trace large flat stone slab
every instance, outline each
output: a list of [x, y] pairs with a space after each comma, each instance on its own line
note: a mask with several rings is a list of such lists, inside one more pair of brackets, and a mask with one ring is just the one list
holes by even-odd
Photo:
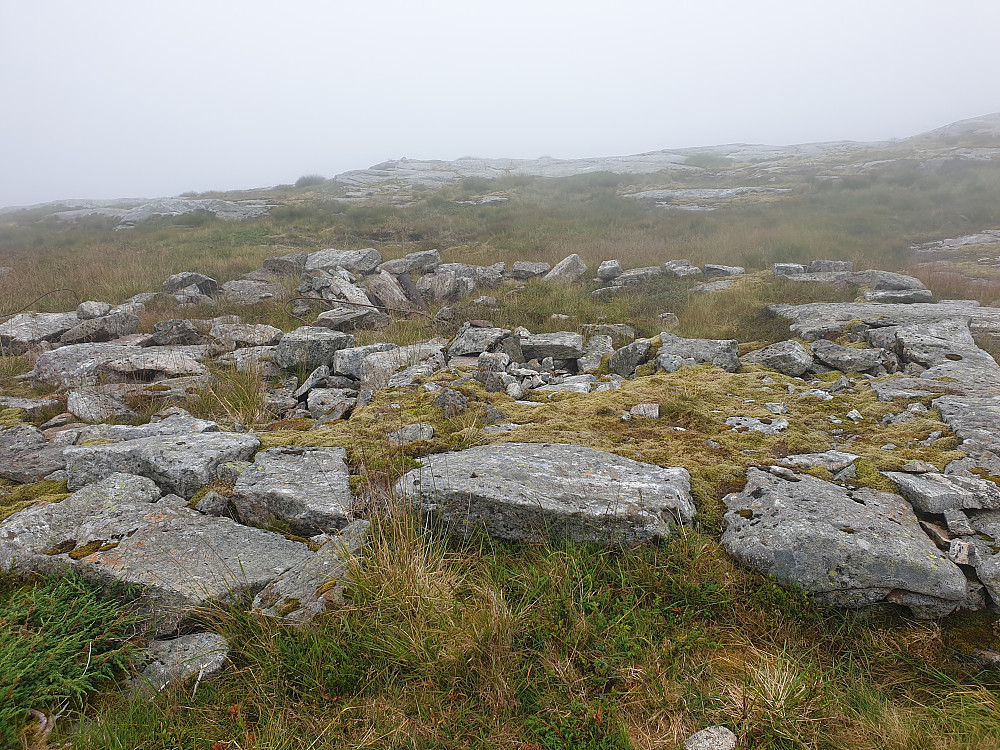
[[150, 478], [166, 491], [190, 498], [201, 488], [213, 480], [219, 466], [232, 461], [247, 461], [261, 444], [254, 435], [217, 432], [205, 432], [199, 434], [156, 436], [102, 445], [76, 446], [64, 450], [69, 490], [76, 490], [119, 472]]
[[60, 573], [68, 568], [89, 579], [105, 583], [116, 582], [143, 586], [140, 607], [155, 621], [156, 633], [172, 633], [191, 617], [192, 609], [211, 601], [233, 602], [254, 594], [287, 569], [313, 556], [306, 545], [288, 540], [281, 535], [240, 525], [232, 520], [204, 515], [187, 507], [176, 495], [160, 499], [160, 491], [150, 479], [117, 473], [84, 488], [58, 504], [38, 503], [0, 522], [0, 569]]
[[671, 538], [679, 524], [689, 523], [697, 513], [690, 494], [690, 477], [685, 469], [653, 466], [589, 448], [562, 444], [503, 443], [426, 457], [423, 467], [406, 473], [396, 485], [396, 490], [450, 532], [465, 536], [480, 527], [496, 538], [533, 542], [559, 537], [605, 544], [625, 545]]
[[232, 501], [244, 523], [264, 527], [277, 520], [289, 523], [295, 535], [308, 536], [340, 530], [351, 521], [353, 499], [349, 484], [349, 472], [345, 462], [346, 452], [342, 447], [302, 448], [285, 447], [268, 449], [259, 453], [251, 466], [241, 473], [235, 485]]
[[946, 475], [933, 472], [914, 474], [902, 472], [884, 472], [884, 475], [896, 483], [902, 495], [907, 498], [916, 510], [923, 513], [942, 514], [947, 510], [958, 510], [979, 509], [1000, 510], [1000, 488], [992, 482], [976, 477], [968, 477], [957, 475]]
[[750, 467], [745, 491], [725, 497], [727, 509], [722, 543], [728, 553], [746, 567], [774, 577], [782, 583], [800, 586], [822, 602], [855, 608], [883, 601], [909, 606], [917, 616], [944, 616], [964, 603], [968, 594], [965, 576], [959, 567], [947, 559], [922, 530], [912, 508], [902, 497], [865, 488], [852, 490], [802, 474], [793, 481]]
[[1000, 308], [970, 307], [945, 303], [890, 304], [867, 302], [863, 303], [811, 303], [800, 305], [772, 305], [768, 308], [771, 313], [792, 320], [790, 330], [805, 340], [813, 340], [840, 333], [849, 322], [858, 321], [877, 327], [887, 326], [932, 323], [949, 319], [965, 319], [974, 333], [1000, 333]]
[[0, 324], [0, 355], [20, 355], [42, 342], [58, 340], [61, 335], [81, 322], [76, 313], [22, 313]]

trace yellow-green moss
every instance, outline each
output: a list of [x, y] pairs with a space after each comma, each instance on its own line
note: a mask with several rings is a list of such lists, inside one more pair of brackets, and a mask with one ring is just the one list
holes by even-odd
[[0, 427], [12, 427], [16, 425], [27, 421], [27, 413], [22, 409], [5, 408], [0, 410]]
[[43, 480], [34, 484], [15, 485], [7, 491], [0, 489], [0, 520], [22, 510], [39, 501], [58, 502], [70, 496], [66, 481]]

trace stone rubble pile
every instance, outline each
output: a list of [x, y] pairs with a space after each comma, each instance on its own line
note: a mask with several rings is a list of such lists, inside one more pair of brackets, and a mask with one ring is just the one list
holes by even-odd
[[[735, 373], [745, 366], [768, 368], [795, 379], [839, 371], [836, 382], [800, 387], [797, 397], [826, 399], [865, 380], [883, 400], [936, 398], [932, 401], [969, 456], [938, 472], [928, 465], [887, 474], [902, 494], [880, 493], [852, 485], [854, 455], [837, 451], [788, 457], [774, 466], [750, 470], [746, 490], [727, 496], [723, 546], [739, 562], [844, 607], [892, 601], [928, 618], [1000, 602], [1000, 527], [1000, 490], [976, 474], [1000, 475], [1000, 366], [977, 346], [972, 333], [1000, 327], [1000, 312], [963, 302], [923, 303], [880, 293], [920, 291], [908, 278], [831, 261], [773, 269], [782, 278], [868, 286], [872, 302], [771, 307], [800, 336], [741, 355], [736, 340], [688, 339], [666, 332], [644, 339], [628, 324], [583, 324], [572, 330], [541, 334], [468, 320], [451, 336], [404, 346], [383, 342], [359, 346], [353, 331], [384, 326], [393, 317], [459, 301], [480, 290], [538, 276], [555, 283], [577, 282], [588, 270], [576, 255], [556, 264], [443, 265], [436, 250], [384, 262], [377, 250], [327, 250], [272, 258], [237, 286], [194, 273], [174, 274], [160, 290], [181, 305], [226, 299], [249, 304], [286, 297], [282, 277], [299, 276], [299, 294], [327, 308], [312, 323], [290, 331], [244, 323], [236, 316], [161, 321], [150, 334], [138, 334], [138, 315], [157, 295], [138, 295], [122, 305], [86, 301], [73, 313], [23, 313], [0, 325], [0, 346], [5, 354], [34, 354], [31, 382], [66, 392], [66, 412], [40, 426], [0, 427], [0, 476], [21, 483], [64, 479], [72, 495], [58, 502], [44, 499], [0, 522], [0, 568], [23, 571], [73, 569], [94, 580], [139, 583], [154, 632], [165, 636], [187, 627], [196, 606], [248, 597], [257, 611], [301, 622], [341, 603], [352, 557], [363, 555], [368, 524], [342, 448], [273, 448], [262, 451], [254, 433], [231, 431], [172, 406], [146, 425], [106, 424], [135, 418], [124, 400], [138, 396], [185, 397], [211, 383], [210, 363], [259, 368], [269, 379], [267, 403], [276, 418], [310, 418], [317, 427], [352, 418], [382, 389], [422, 387], [449, 418], [469, 408], [471, 396], [458, 388], [471, 380], [516, 400], [619, 389], [626, 379], [701, 365]], [[395, 491], [445, 532], [466, 535], [481, 527], [497, 538], [531, 542], [560, 537], [619, 546], [668, 539], [696, 518], [687, 469], [656, 467], [581, 446], [511, 442], [430, 456], [398, 481]], [[623, 271], [618, 261], [604, 261], [597, 271], [602, 299], [654, 276], [736, 278], [744, 268], [679, 262]], [[735, 430], [773, 434], [788, 428], [786, 403], [767, 403], [774, 420], [734, 415], [719, 421]], [[397, 446], [434, 439], [433, 426], [413, 423], [385, 436]], [[0, 398], [0, 405], [38, 416], [62, 401]], [[658, 419], [658, 404], [638, 404], [622, 420]], [[494, 407], [486, 433], [517, 429]], [[800, 473], [816, 466], [832, 472], [833, 482]], [[216, 481], [232, 487], [231, 496], [203, 491]], [[846, 333], [850, 346], [823, 338]]]

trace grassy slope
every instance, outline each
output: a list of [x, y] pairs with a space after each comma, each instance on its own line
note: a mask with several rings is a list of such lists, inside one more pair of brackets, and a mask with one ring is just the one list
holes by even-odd
[[[850, 613], [827, 610], [732, 565], [718, 546], [722, 495], [740, 485], [742, 469], [787, 453], [828, 448], [831, 420], [856, 407], [866, 418], [836, 440], [855, 434], [861, 479], [879, 485], [878, 471], [915, 457], [942, 465], [955, 456], [952, 436], [925, 447], [910, 441], [942, 427], [933, 412], [903, 426], [879, 427], [880, 416], [903, 407], [879, 403], [864, 385], [827, 404], [787, 395], [784, 377], [769, 387], [752, 367], [736, 376], [694, 369], [630, 381], [622, 390], [587, 397], [560, 395], [536, 411], [468, 385], [480, 403], [466, 414], [449, 421], [419, 393], [381, 394], [351, 421], [308, 432], [278, 424], [262, 433], [265, 444], [345, 445], [360, 488], [378, 491], [427, 452], [460, 448], [482, 441], [483, 405], [492, 401], [517, 421], [533, 418], [534, 424], [494, 439], [575, 441], [652, 462], [690, 468], [702, 521], [686, 538], [657, 548], [607, 552], [573, 545], [531, 546], [433, 541], [406, 514], [387, 514], [377, 523], [373, 549], [356, 571], [352, 605], [300, 631], [234, 612], [208, 612], [205, 619], [234, 642], [234, 669], [217, 683], [183, 686], [151, 703], [131, 702], [113, 692], [103, 694], [72, 738], [76, 747], [369, 747], [676, 748], [686, 734], [715, 721], [733, 727], [747, 748], [1000, 748], [998, 674], [961, 659], [970, 648], [1000, 646], [990, 617], [951, 618], [940, 625], [908, 622], [892, 611]], [[765, 269], [773, 261], [802, 261], [821, 257], [851, 259], [858, 266], [905, 270], [909, 243], [1000, 225], [1000, 170], [980, 165], [929, 174], [903, 163], [875, 175], [849, 176], [833, 186], [804, 174], [787, 177], [795, 197], [765, 203], [749, 201], [709, 214], [667, 213], [616, 195], [647, 187], [721, 186], [728, 177], [663, 175], [638, 178], [597, 175], [559, 180], [473, 181], [417, 195], [412, 206], [350, 205], [312, 188], [281, 191], [287, 204], [268, 219], [236, 225], [193, 216], [113, 233], [105, 222], [65, 227], [48, 223], [0, 226], [0, 264], [16, 268], [0, 285], [0, 312], [12, 312], [57, 285], [112, 303], [157, 286], [171, 272], [196, 269], [224, 281], [260, 266], [263, 257], [301, 249], [378, 247], [385, 257], [439, 247], [445, 260], [488, 263], [521, 259], [554, 262], [575, 251], [593, 268], [607, 257], [633, 268], [679, 257]], [[764, 343], [787, 337], [786, 325], [761, 313], [766, 302], [846, 299], [840, 291], [770, 281], [760, 274], [716, 295], [692, 296], [689, 282], [658, 280], [609, 303], [594, 303], [584, 287], [554, 287], [536, 282], [506, 287], [490, 317], [499, 325], [554, 331], [582, 323], [629, 321], [644, 335], [656, 335], [660, 311], [678, 313], [682, 335], [724, 337]], [[259, 382], [228, 374], [193, 405], [201, 414], [261, 423]], [[792, 429], [769, 438], [737, 435], [721, 424], [728, 415], [764, 416], [763, 401], [787, 400]], [[417, 419], [436, 425], [434, 440], [396, 450], [384, 445], [384, 433]], [[221, 305], [184, 314], [200, 318], [230, 312], [288, 329], [299, 323], [272, 306], [234, 309]], [[416, 319], [358, 338], [405, 341], [453, 332]], [[663, 420], [621, 424], [620, 413], [649, 400], [660, 404]], [[6, 494], [11, 509], [62, 488], [32, 487]], [[512, 199], [500, 205], [462, 206], [452, 201], [498, 191]], [[3, 392], [25, 387], [12, 379], [27, 363], [3, 357]], [[49, 296], [32, 309], [72, 309], [72, 295]], [[165, 306], [143, 316], [143, 329], [177, 313]], [[955, 296], [967, 289], [951, 277], [940, 293]], [[483, 318], [484, 310], [465, 303], [461, 315]], [[897, 453], [878, 450], [887, 441], [902, 446]], [[571, 315], [570, 322], [549, 319], [552, 311]]]

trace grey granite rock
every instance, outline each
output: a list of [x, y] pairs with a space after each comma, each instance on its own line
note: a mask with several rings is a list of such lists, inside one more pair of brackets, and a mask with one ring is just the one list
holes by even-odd
[[236, 304], [249, 305], [272, 301], [277, 302], [288, 296], [286, 288], [281, 284], [260, 280], [240, 279], [226, 282], [221, 287], [223, 295], [226, 301]]
[[806, 273], [853, 272], [853, 263], [849, 261], [819, 260], [814, 260], [807, 265]]
[[228, 662], [229, 644], [223, 636], [208, 632], [200, 632], [180, 636], [170, 640], [153, 640], [145, 648], [145, 664], [141, 673], [133, 682], [135, 689], [149, 695], [154, 695], [170, 685], [181, 683], [190, 677], [195, 677], [199, 680], [211, 679], [221, 673]]
[[790, 455], [778, 460], [779, 465], [786, 467], [805, 469], [820, 467], [834, 473], [840, 472], [853, 464], [860, 456], [836, 450], [830, 450], [823, 452]]
[[86, 301], [79, 304], [77, 308], [76, 314], [80, 321], [106, 316], [112, 311], [112, 305], [106, 302], [94, 301]]
[[629, 377], [633, 375], [637, 367], [647, 361], [653, 344], [647, 339], [640, 339], [614, 351], [609, 360], [609, 366], [612, 371], [624, 377]]
[[703, 274], [707, 277], [725, 277], [742, 275], [746, 272], [744, 267], [713, 264], [705, 264], [703, 267]]
[[743, 363], [756, 363], [790, 376], [797, 377], [802, 375], [813, 365], [813, 356], [802, 344], [793, 340], [787, 340], [770, 345], [758, 350], [752, 351], [740, 358]]
[[333, 302], [330, 309], [319, 314], [311, 326], [328, 328], [332, 330], [347, 332], [357, 330], [366, 330], [382, 328], [389, 324], [390, 318], [384, 311], [372, 306]]
[[590, 337], [584, 349], [584, 354], [579, 359], [577, 363], [578, 371], [584, 373], [598, 369], [603, 362], [604, 357], [613, 354], [615, 350], [613, 344], [613, 340], [611, 336], [598, 334]]
[[284, 334], [280, 329], [269, 325], [236, 323], [238, 324], [216, 324], [211, 329], [209, 335], [218, 344], [215, 348], [219, 351], [228, 351], [246, 347], [273, 346], [277, 345]]
[[438, 267], [437, 272], [442, 273], [453, 273], [459, 278], [471, 279], [476, 287], [493, 287], [502, 283], [506, 270], [506, 264], [502, 261], [489, 266], [481, 266], [462, 263], [445, 263]]
[[427, 304], [443, 304], [459, 302], [472, 293], [476, 286], [474, 279], [467, 277], [461, 277], [452, 271], [439, 271], [421, 276], [416, 285], [417, 290], [422, 296]]
[[381, 271], [371, 276], [367, 282], [367, 288], [369, 295], [375, 298], [382, 308], [391, 312], [399, 312], [406, 313], [411, 312], [417, 308], [410, 300], [403, 287], [394, 275], [386, 271]]
[[434, 400], [435, 406], [441, 408], [446, 418], [453, 418], [468, 409], [469, 405], [469, 398], [457, 390], [450, 388], [442, 388], [437, 394]]
[[775, 277], [783, 277], [806, 273], [806, 268], [803, 264], [789, 263], [774, 263], [772, 269]]
[[83, 421], [89, 423], [98, 423], [108, 421], [112, 419], [123, 420], [136, 418], [137, 414], [123, 402], [114, 396], [91, 389], [83, 389], [70, 392], [67, 399], [67, 411]]
[[895, 482], [901, 492], [919, 513], [941, 514], [948, 510], [962, 510], [977, 509], [1000, 510], [1000, 488], [992, 482], [976, 477], [969, 477], [936, 473], [883, 472], [885, 476]]
[[370, 274], [382, 263], [382, 257], [373, 247], [359, 250], [345, 251], [330, 248], [312, 253], [307, 258], [305, 264], [306, 271], [319, 270], [334, 270], [338, 268], [343, 268], [355, 274]]
[[7, 571], [15, 565], [22, 572], [63, 573], [66, 567], [95, 582], [137, 584], [144, 589], [138, 601], [140, 611], [152, 620], [156, 634], [172, 633], [189, 621], [195, 609], [212, 601], [237, 602], [255, 593], [283, 572], [311, 555], [307, 547], [277, 534], [247, 527], [228, 519], [207, 516], [187, 507], [185, 501], [173, 495], [163, 498], [155, 483], [145, 477], [116, 473], [78, 491], [74, 495], [56, 504], [38, 503], [0, 522], [0, 569]]
[[391, 445], [399, 446], [408, 444], [419, 441], [427, 441], [433, 439], [435, 431], [432, 425], [421, 423], [416, 423], [405, 427], [399, 430], [389, 433], [387, 437]]
[[310, 371], [322, 365], [332, 366], [336, 351], [354, 346], [354, 337], [350, 334], [322, 327], [310, 326], [303, 326], [283, 335], [278, 344], [275, 354], [275, 363], [286, 370], [300, 367]]
[[968, 591], [964, 574], [937, 549], [921, 528], [910, 506], [901, 497], [864, 488], [851, 490], [803, 474], [791, 481], [750, 467], [744, 491], [726, 497], [725, 529], [721, 540], [727, 552], [743, 565], [813, 593], [819, 601], [856, 608], [884, 600], [909, 606], [917, 616], [945, 616], [966, 601]]
[[386, 388], [398, 372], [417, 367], [422, 374], [430, 374], [444, 367], [444, 341], [438, 338], [367, 355], [360, 366], [362, 387], [377, 389]]
[[312, 417], [322, 423], [336, 421], [345, 417], [355, 406], [357, 399], [357, 391], [352, 389], [334, 388], [314, 388], [308, 392], [307, 406]]
[[863, 294], [866, 301], [879, 303], [902, 304], [929, 303], [933, 301], [933, 293], [927, 289], [885, 290], [876, 289], [867, 291]]
[[305, 266], [309, 253], [305, 252], [294, 252], [282, 256], [270, 257], [265, 259], [262, 265], [263, 270], [267, 271], [280, 276], [286, 275], [291, 276], [296, 276], [301, 274], [305, 270]]
[[711, 293], [724, 291], [730, 288], [736, 283], [736, 279], [729, 278], [701, 283], [696, 285], [691, 288], [691, 292], [697, 294]]
[[342, 349], [336, 352], [334, 356], [332, 370], [335, 374], [345, 376], [357, 380], [362, 380], [365, 374], [365, 361], [368, 356], [377, 353], [391, 351], [398, 349], [397, 345], [386, 342]]
[[78, 442], [97, 440], [104, 442], [117, 442], [152, 437], [180, 436], [220, 431], [218, 424], [213, 421], [198, 419], [179, 409], [181, 413], [173, 414], [161, 420], [139, 425], [125, 425], [95, 424], [84, 427], [80, 430]]
[[580, 334], [564, 331], [555, 333], [533, 334], [520, 337], [520, 347], [525, 360], [537, 359], [541, 360], [547, 357], [555, 359], [577, 359], [583, 355], [583, 338]]
[[216, 280], [202, 274], [194, 272], [181, 272], [169, 276], [163, 283], [160, 291], [164, 294], [176, 294], [191, 286], [195, 286], [200, 294], [211, 297], [219, 293], [219, 286]]
[[203, 337], [192, 321], [185, 319], [170, 319], [161, 321], [155, 322], [153, 332], [149, 340], [149, 345], [154, 346], [189, 345], [200, 344]]
[[738, 341], [732, 340], [691, 339], [683, 338], [661, 331], [661, 346], [658, 352], [656, 361], [659, 368], [668, 372], [674, 372], [682, 366], [703, 363], [709, 363], [729, 372], [737, 372], [741, 366], [738, 354]]
[[421, 251], [408, 254], [402, 258], [386, 261], [378, 266], [378, 270], [387, 272], [391, 274], [407, 274], [416, 272], [422, 274], [434, 271], [441, 264], [440, 253], [436, 250]]
[[882, 327], [898, 325], [919, 325], [947, 320], [967, 320], [973, 333], [1000, 333], [1000, 308], [963, 306], [942, 303], [926, 304], [883, 304], [871, 302], [852, 303], [811, 303], [800, 305], [771, 305], [768, 309], [772, 314], [788, 318], [792, 321], [791, 330], [804, 339], [813, 340], [833, 334], [839, 335], [848, 323], [857, 322], [874, 327]]
[[254, 435], [214, 432], [176, 436], [154, 436], [109, 444], [71, 447], [64, 451], [69, 489], [74, 490], [102, 480], [115, 473], [128, 473], [153, 479], [164, 490], [189, 498], [214, 479], [218, 466], [229, 461], [245, 460], [254, 454], [260, 443]]
[[232, 502], [241, 520], [249, 525], [265, 527], [277, 521], [287, 523], [295, 534], [307, 537], [324, 532], [333, 532], [346, 526], [351, 519], [353, 499], [349, 484], [349, 474], [345, 461], [347, 452], [342, 448], [311, 448], [286, 447], [268, 449], [257, 454], [253, 464], [239, 475], [232, 496]]
[[614, 259], [602, 261], [598, 269], [597, 274], [598, 279], [605, 281], [612, 281], [621, 275], [623, 271], [619, 260]]
[[199, 361], [204, 355], [204, 349], [196, 347], [152, 347], [140, 349], [124, 346], [125, 351], [123, 355], [100, 362], [96, 372], [107, 382], [116, 383], [158, 380], [164, 378], [207, 375], [209, 370]]
[[820, 339], [812, 343], [810, 348], [813, 354], [819, 361], [835, 370], [847, 373], [876, 373], [887, 368], [891, 363], [891, 358], [886, 350], [880, 348], [868, 349], [861, 349], [839, 345], [824, 339]]
[[63, 469], [66, 463], [63, 457], [64, 448], [48, 442], [35, 426], [20, 424], [6, 428], [0, 428], [0, 477], [22, 483], [36, 482], [55, 471]]
[[[323, 535], [321, 548], [313, 555], [297, 563], [261, 590], [254, 599], [253, 606], [256, 611], [292, 622], [304, 623], [310, 621], [318, 615], [344, 605], [346, 597], [346, 590], [350, 583], [351, 561], [361, 555], [367, 542], [370, 523], [366, 520], [359, 520], [351, 523], [335, 536]], [[320, 537], [314, 537], [312, 541], [318, 541]]]
[[625, 545], [673, 537], [679, 524], [689, 524], [695, 516], [687, 470], [679, 468], [660, 468], [581, 446], [546, 444], [503, 443], [426, 457], [422, 468], [409, 471], [396, 485], [397, 492], [428, 514], [442, 529], [465, 536], [480, 527], [496, 538], [535, 542], [555, 537], [608, 544]]
[[587, 271], [587, 267], [580, 258], [578, 254], [574, 253], [565, 258], [554, 266], [542, 279], [546, 281], [574, 282], [581, 278]]
[[490, 327], [478, 327], [465, 323], [453, 339], [448, 348], [449, 357], [454, 357], [474, 355], [493, 350], [505, 336], [512, 334], [509, 329]]
[[45, 341], [56, 341], [67, 331], [81, 322], [74, 311], [73, 313], [21, 313], [0, 324], [0, 354], [20, 356]]
[[702, 275], [702, 270], [692, 264], [686, 259], [674, 260], [665, 262], [661, 267], [664, 274], [680, 278], [699, 275]]
[[733, 416], [726, 419], [724, 423], [731, 427], [733, 431], [740, 432], [754, 432], [766, 435], [774, 435], [787, 429], [789, 425], [788, 420], [781, 418], [764, 418]]
[[509, 275], [509, 277], [518, 280], [525, 280], [543, 275], [547, 273], [552, 269], [550, 263], [540, 262], [516, 261], [512, 265]]
[[725, 726], [713, 726], [702, 730], [687, 738], [683, 744], [685, 750], [736, 750], [737, 742], [735, 734]]

